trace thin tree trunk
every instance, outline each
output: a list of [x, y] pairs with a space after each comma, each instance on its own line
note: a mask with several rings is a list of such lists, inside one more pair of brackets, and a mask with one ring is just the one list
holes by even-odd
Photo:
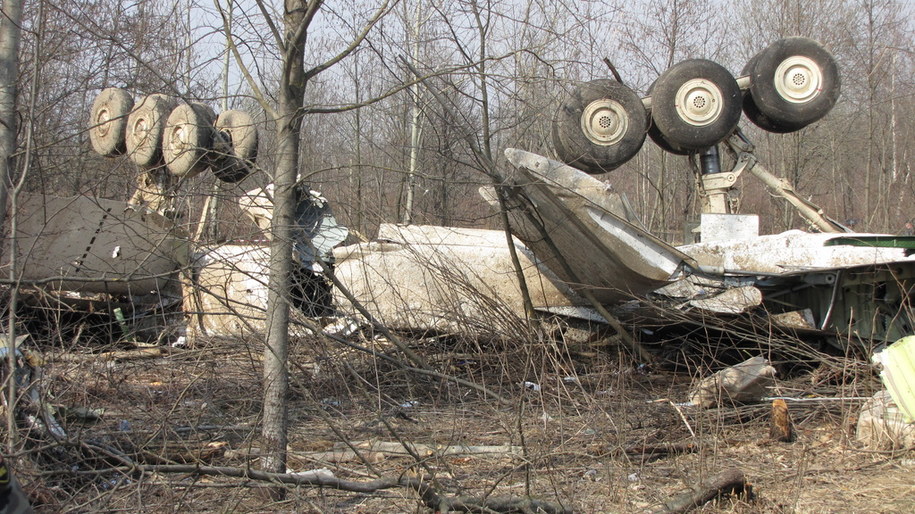
[[[278, 151], [274, 180], [274, 207], [271, 226], [270, 263], [268, 282], [267, 333], [263, 372], [264, 399], [262, 436], [263, 442], [262, 469], [269, 472], [285, 472], [287, 449], [287, 411], [285, 402], [288, 389], [287, 357], [289, 336], [288, 332], [290, 308], [289, 299], [292, 264], [292, 244], [291, 237], [296, 197], [295, 187], [298, 176], [301, 124], [306, 79], [304, 69], [304, 36], [302, 32], [309, 7], [316, 8], [301, 0], [287, 0], [284, 21], [285, 32], [283, 69], [279, 87], [277, 119]], [[273, 494], [280, 498], [284, 492], [278, 487]]]
[[[16, 147], [17, 123], [16, 114], [17, 88], [19, 65], [18, 58], [20, 43], [23, 0], [4, 0], [0, 17], [0, 227], [4, 227], [12, 167], [12, 160]], [[0, 253], [4, 247], [0, 242]]]
[[[409, 165], [406, 188], [406, 197], [402, 221], [403, 225], [409, 225], [412, 221], [412, 217], [414, 206], [415, 185], [420, 143], [422, 130], [421, 125], [421, 97], [420, 84], [416, 83], [411, 88], [411, 94], [412, 100], [410, 126], [411, 124]], [[419, 40], [422, 21], [422, 5], [420, 1], [416, 6], [412, 35], [411, 59], [413, 67], [418, 66], [420, 44]]]
[[[0, 232], [5, 225], [9, 188], [11, 184], [13, 165], [13, 158], [16, 148], [17, 130], [16, 105], [18, 92], [17, 88], [19, 63], [18, 56], [20, 43], [22, 10], [22, 0], [5, 0], [0, 15]], [[16, 387], [14, 379], [16, 362], [15, 349], [15, 293], [10, 306], [7, 371], [7, 383], [3, 384], [7, 393], [7, 414], [6, 418], [8, 439], [7, 452], [11, 454], [14, 450], [16, 428], [15, 413]], [[0, 254], [5, 250], [5, 245], [0, 241]], [[14, 277], [15, 267], [11, 265], [10, 274]]]

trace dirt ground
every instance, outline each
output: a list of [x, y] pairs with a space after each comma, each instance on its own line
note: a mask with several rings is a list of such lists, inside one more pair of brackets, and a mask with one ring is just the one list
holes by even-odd
[[[855, 418], [862, 401], [879, 387], [879, 381], [860, 361], [841, 369], [791, 366], [780, 381], [777, 394], [809, 400], [788, 402], [797, 433], [794, 443], [773, 442], [769, 437], [769, 402], [699, 411], [683, 406], [690, 386], [715, 363], [699, 359], [671, 368], [639, 365], [613, 345], [601, 344], [580, 353], [553, 339], [532, 337], [525, 342], [461, 341], [451, 337], [429, 337], [409, 340], [436, 371], [481, 385], [504, 398], [503, 402], [448, 379], [418, 374], [323, 338], [298, 337], [292, 347], [288, 467], [292, 473], [324, 468], [338, 478], [366, 483], [379, 477], [420, 477], [445, 496], [535, 498], [574, 512], [636, 512], [658, 507], [685, 488], [731, 467], [743, 471], [752, 487], [752, 496], [728, 497], [702, 506], [702, 512], [908, 512], [915, 506], [915, 453], [869, 451], [854, 441]], [[271, 501], [265, 481], [195, 474], [195, 465], [258, 469], [261, 341], [254, 339], [199, 340], [194, 348], [173, 349], [153, 358], [104, 359], [97, 348], [44, 348], [44, 389], [67, 433], [66, 443], [51, 444], [37, 431], [24, 437], [16, 469], [38, 512], [427, 512], [412, 490], [394, 488], [368, 494], [313, 487], [288, 487], [285, 501]], [[351, 342], [399, 357], [385, 340], [359, 333]], [[397, 440], [413, 445], [414, 457], [397, 447]], [[143, 474], [126, 462], [146, 466]], [[781, 372], [790, 367], [772, 359]]]

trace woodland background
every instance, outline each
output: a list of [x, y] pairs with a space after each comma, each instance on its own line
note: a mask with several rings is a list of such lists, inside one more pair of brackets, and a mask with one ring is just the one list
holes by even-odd
[[[914, 216], [911, 153], [915, 143], [914, 5], [890, 0], [769, 0], [742, 2], [725, 0], [573, 1], [519, 0], [402, 0], [394, 4], [353, 54], [307, 82], [299, 176], [330, 199], [342, 223], [369, 239], [380, 222], [402, 221], [458, 226], [497, 227], [476, 189], [488, 180], [467, 144], [467, 134], [492, 150], [498, 166], [508, 167], [500, 151], [511, 146], [551, 156], [550, 129], [554, 109], [576, 82], [611, 76], [605, 58], [617, 66], [625, 83], [643, 94], [662, 71], [683, 59], [702, 57], [718, 61], [737, 76], [751, 56], [778, 38], [800, 34], [820, 41], [839, 61], [843, 95], [827, 118], [792, 135], [768, 134], [743, 121], [764, 164], [837, 219], [860, 231], [899, 231]], [[238, 2], [229, 9], [224, 0], [65, 1], [26, 1], [20, 74], [20, 128], [31, 136], [31, 166], [24, 189], [59, 195], [85, 194], [127, 200], [138, 172], [126, 159], [106, 160], [91, 153], [86, 130], [91, 103], [102, 87], [121, 86], [135, 94], [168, 93], [209, 104], [218, 110], [244, 108], [263, 121], [259, 172], [238, 186], [247, 190], [270, 181], [275, 134], [225, 47], [226, 21], [253, 78], [271, 98], [282, 62], [260, 8], [281, 18], [280, 2]], [[685, 222], [697, 216], [694, 177], [686, 158], [664, 153], [648, 140], [636, 158], [602, 178], [627, 195], [650, 231], [675, 243], [681, 240]], [[368, 22], [379, 2], [347, 0], [325, 3], [310, 28], [304, 53], [306, 69], [339, 53]], [[741, 213], [760, 213], [765, 234], [804, 226], [803, 221], [750, 178], [741, 182]], [[215, 179], [208, 174], [181, 187], [190, 219], [194, 218]], [[256, 238], [248, 226], [235, 228], [228, 208], [221, 237]], [[412, 85], [407, 61], [429, 77], [423, 85]], [[444, 93], [454, 104], [446, 109], [429, 94], [428, 87]], [[229, 196], [236, 194], [227, 186], [219, 189]]]

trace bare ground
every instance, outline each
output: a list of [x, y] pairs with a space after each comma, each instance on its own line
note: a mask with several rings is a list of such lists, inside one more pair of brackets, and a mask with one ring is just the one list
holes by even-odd
[[[915, 504], [915, 454], [868, 451], [854, 441], [854, 422], [861, 400], [880, 386], [875, 377], [857, 361], [840, 370], [792, 366], [778, 393], [788, 396], [849, 399], [789, 403], [798, 438], [789, 444], [769, 440], [769, 403], [697, 411], [675, 404], [685, 401], [690, 384], [713, 363], [699, 359], [673, 370], [638, 366], [611, 345], [580, 355], [554, 340], [480, 343], [444, 338], [414, 339], [411, 343], [437, 371], [484, 385], [508, 400], [506, 404], [449, 380], [422, 376], [323, 339], [298, 337], [292, 352], [292, 389], [289, 400], [289, 469], [294, 472], [325, 468], [341, 479], [364, 482], [380, 477], [419, 477], [445, 496], [535, 498], [574, 512], [632, 512], [655, 508], [691, 484], [734, 466], [743, 471], [752, 487], [753, 496], [727, 497], [701, 507], [704, 512], [906, 512]], [[24, 438], [16, 471], [40, 512], [427, 512], [413, 490], [396, 488], [365, 494], [313, 487], [289, 487], [284, 502], [270, 500], [266, 482], [175, 471], [177, 464], [257, 469], [260, 399], [260, 341], [240, 339], [201, 340], [194, 349], [177, 349], [153, 359], [104, 360], [95, 356], [76, 362], [58, 356], [97, 353], [97, 348], [44, 349], [45, 391], [65, 425], [69, 444], [50, 444], [35, 431]], [[370, 443], [399, 441], [415, 444], [415, 456], [364, 450]], [[446, 449], [462, 445], [507, 447], [495, 454], [461, 454]], [[356, 343], [391, 353], [391, 345], [364, 336]], [[366, 461], [332, 457], [356, 448]], [[78, 407], [97, 409], [98, 421], [88, 421]], [[124, 462], [147, 466], [142, 473]], [[683, 450], [664, 453], [672, 445]]]

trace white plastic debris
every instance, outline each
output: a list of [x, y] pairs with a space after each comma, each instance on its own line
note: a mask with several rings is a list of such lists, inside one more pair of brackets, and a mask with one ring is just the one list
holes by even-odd
[[335, 322], [324, 327], [323, 331], [325, 334], [345, 338], [357, 332], [360, 326], [359, 323], [351, 318], [340, 318]]
[[541, 386], [538, 384], [529, 381], [525, 381], [523, 384], [524, 387], [535, 392], [537, 392], [541, 391]]
[[881, 390], [863, 405], [859, 415], [856, 430], [856, 440], [863, 445], [873, 450], [903, 450], [915, 448], [915, 424], [905, 422], [902, 413], [887, 390]]
[[893, 401], [898, 408], [905, 422], [910, 423], [915, 422], [915, 336], [908, 336], [900, 339], [883, 350], [873, 355], [872, 361], [881, 368], [881, 378]]
[[287, 474], [307, 480], [324, 479], [331, 479], [335, 478], [334, 472], [326, 468], [319, 468], [319, 469], [297, 472], [287, 469]]

